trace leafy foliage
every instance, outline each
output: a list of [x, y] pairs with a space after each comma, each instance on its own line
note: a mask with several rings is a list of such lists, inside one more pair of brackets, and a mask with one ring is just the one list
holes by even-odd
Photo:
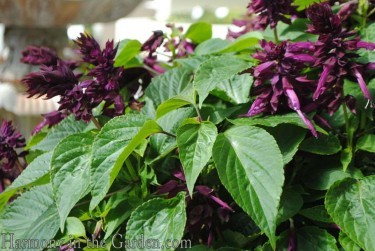
[[[46, 115], [22, 153], [14, 150], [23, 146], [17, 140], [21, 137], [6, 123], [0, 129], [0, 233], [14, 233], [14, 239], [51, 240], [59, 242], [55, 249], [67, 250], [69, 243], [79, 244], [82, 250], [113, 250], [115, 246], [130, 250], [180, 250], [188, 248], [195, 250], [320, 250], [375, 251], [375, 199], [373, 191], [375, 184], [375, 138], [374, 107], [375, 87], [373, 53], [374, 22], [368, 18], [374, 8], [365, 1], [344, 3], [332, 10], [328, 3], [310, 6], [319, 0], [293, 0], [267, 1], [259, 0], [256, 9], [251, 2], [246, 18], [235, 22], [239, 31], [229, 31], [227, 39], [212, 38], [212, 25], [202, 21], [192, 24], [187, 30], [168, 24], [169, 32], [155, 31], [144, 44], [136, 40], [123, 40], [117, 46], [109, 41], [103, 51], [92, 36], [84, 33], [76, 42], [82, 59], [73, 73], [72, 65], [47, 48], [28, 47], [22, 60], [34, 64], [44, 64], [39, 72], [30, 73], [25, 80], [29, 94], [61, 98], [59, 110]], [[307, 9], [307, 15], [295, 15], [296, 11]], [[140, 245], [141, 240], [153, 242], [152, 246]], [[100, 248], [95, 246], [97, 242], [106, 242]], [[169, 60], [160, 61], [160, 53]], [[352, 36], [357, 30], [361, 38]], [[44, 247], [31, 248], [40, 251]], [[266, 29], [256, 31], [261, 26]]]

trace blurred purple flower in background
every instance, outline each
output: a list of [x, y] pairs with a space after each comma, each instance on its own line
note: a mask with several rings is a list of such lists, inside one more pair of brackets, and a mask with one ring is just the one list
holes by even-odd
[[23, 52], [22, 50], [22, 55], [21, 62], [28, 64], [37, 65], [45, 65], [47, 66], [56, 65], [59, 59], [56, 53], [56, 52], [49, 48], [45, 47], [28, 46]]
[[0, 132], [0, 169], [4, 171], [10, 171], [15, 165], [18, 159], [19, 155], [16, 151], [17, 148], [21, 148], [25, 146], [25, 140], [19, 132], [17, 132], [13, 126], [11, 121], [3, 121], [1, 125]]

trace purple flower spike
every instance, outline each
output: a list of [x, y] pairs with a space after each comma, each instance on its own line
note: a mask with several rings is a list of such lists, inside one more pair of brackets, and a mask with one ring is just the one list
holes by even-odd
[[22, 80], [27, 87], [28, 97], [32, 97], [35, 96], [40, 97], [46, 95], [48, 99], [58, 96], [63, 95], [69, 90], [73, 88], [78, 82], [77, 78], [72, 71], [67, 65], [60, 61], [57, 65], [51, 66], [42, 66], [40, 72], [36, 72], [30, 73]]
[[98, 63], [98, 59], [101, 55], [102, 53], [100, 47], [100, 46], [96, 40], [91, 36], [89, 34], [81, 33], [79, 37], [74, 41], [80, 48], [79, 52], [80, 52], [83, 58], [83, 61], [92, 64], [96, 65]]
[[11, 170], [14, 166], [17, 160], [19, 155], [17, 153], [15, 149], [20, 148], [25, 146], [25, 140], [18, 131], [17, 133], [13, 126], [11, 121], [3, 121], [1, 125], [0, 132], [0, 169], [7, 171]]
[[28, 46], [23, 52], [22, 50], [22, 55], [21, 62], [28, 64], [35, 65], [48, 65], [46, 66], [56, 65], [59, 59], [55, 51], [52, 50], [46, 47], [45, 47]]
[[278, 22], [281, 21], [285, 23], [290, 24], [291, 22], [290, 18], [285, 17], [296, 13], [295, 7], [292, 6], [292, 0], [279, 0], [275, 1], [265, 0], [252, 0], [248, 6], [249, 13], [253, 13], [258, 15], [254, 21], [254, 28], [257, 29], [264, 30], [269, 24], [271, 28], [275, 28]]

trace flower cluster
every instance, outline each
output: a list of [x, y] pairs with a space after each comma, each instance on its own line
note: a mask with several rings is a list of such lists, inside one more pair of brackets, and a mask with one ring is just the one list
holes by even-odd
[[[253, 75], [255, 79], [252, 94], [257, 97], [246, 116], [252, 116], [262, 113], [274, 113], [281, 109], [285, 109], [286, 105], [297, 112], [314, 136], [317, 136], [316, 130], [305, 114], [314, 111], [326, 110], [331, 115], [345, 102], [351, 111], [355, 112], [355, 100], [351, 95], [344, 96], [343, 87], [344, 78], [356, 78], [365, 98], [371, 101], [372, 97], [366, 85], [363, 75], [364, 70], [372, 68], [373, 63], [366, 65], [356, 62], [354, 58], [358, 57], [357, 50], [363, 48], [371, 50], [375, 50], [375, 44], [361, 41], [359, 37], [355, 37], [356, 31], [348, 31], [342, 27], [342, 20], [338, 14], [333, 14], [329, 3], [313, 4], [307, 11], [307, 15], [312, 23], [308, 28], [308, 32], [319, 35], [318, 39], [315, 43], [307, 42], [295, 42], [285, 41], [277, 45], [272, 42], [261, 41], [261, 46], [263, 50], [256, 53], [252, 56], [259, 60], [259, 65], [253, 68]], [[308, 79], [304, 74], [308, 68], [315, 69], [321, 73], [318, 80]], [[314, 118], [323, 125], [329, 127], [328, 123], [317, 114]]]
[[298, 94], [302, 95], [315, 87], [313, 84], [306, 76], [301, 76], [302, 70], [308, 65], [315, 63], [315, 58], [307, 53], [315, 49], [314, 44], [307, 42], [299, 42], [295, 43], [287, 42], [281, 42], [278, 46], [272, 42], [267, 42], [263, 40], [261, 43], [263, 50], [256, 53], [253, 57], [259, 60], [260, 64], [253, 69], [253, 75], [255, 79], [254, 83], [253, 94], [258, 96], [245, 116], [253, 116], [262, 113], [273, 113], [277, 112], [279, 108], [284, 108], [287, 106], [296, 111], [314, 135], [317, 136], [316, 130], [310, 120], [302, 111]]
[[75, 42], [79, 47], [79, 51], [82, 56], [82, 62], [90, 65], [87, 77], [79, 73], [75, 73], [76, 64], [59, 59], [56, 55], [49, 50], [41, 48], [30, 47], [23, 53], [24, 57], [20, 60], [27, 63], [42, 64], [39, 72], [34, 72], [27, 75], [23, 80], [27, 87], [27, 91], [30, 97], [36, 96], [39, 97], [44, 96], [48, 99], [55, 97], [60, 97], [59, 104], [59, 112], [54, 112], [45, 116], [45, 120], [36, 128], [37, 132], [43, 126], [56, 124], [67, 114], [73, 113], [76, 118], [88, 122], [92, 117], [92, 110], [104, 101], [104, 105], [103, 110], [105, 115], [111, 116], [120, 115], [124, 112], [124, 102], [119, 89], [124, 85], [125, 79], [124, 69], [119, 67], [114, 67], [114, 61], [117, 51], [117, 46], [115, 47], [113, 41], [107, 42], [105, 47], [102, 51], [96, 40], [92, 37], [82, 33]]
[[254, 20], [255, 25], [254, 29], [264, 30], [269, 24], [271, 28], [275, 28], [278, 22], [281, 21], [285, 23], [290, 24], [291, 23], [290, 18], [287, 18], [286, 15], [291, 15], [296, 13], [295, 7], [292, 6], [293, 0], [280, 0], [276, 1], [272, 0], [252, 0], [248, 6], [249, 13], [253, 13], [257, 14], [256, 20]]
[[175, 27], [174, 25], [168, 24], [167, 26], [171, 31], [171, 35], [170, 37], [165, 34], [161, 31], [154, 31], [152, 35], [142, 46], [142, 51], [147, 51], [148, 53], [144, 60], [145, 65], [149, 66], [155, 71], [159, 73], [164, 73], [165, 69], [158, 64], [157, 52], [156, 52], [158, 48], [163, 48], [165, 53], [170, 53], [171, 55], [170, 61], [172, 61], [176, 58], [180, 58], [185, 57], [193, 53], [195, 49], [196, 45], [192, 42], [183, 37], [183, 31], [182, 27]]
[[3, 121], [1, 125], [0, 132], [0, 170], [5, 171], [10, 171], [14, 167], [19, 155], [16, 151], [17, 148], [21, 148], [25, 146], [25, 140], [19, 132], [17, 132], [13, 126], [11, 121]]
[[347, 77], [352, 77], [356, 78], [364, 95], [369, 100], [373, 100], [368, 90], [362, 74], [366, 66], [353, 60], [357, 57], [356, 51], [361, 48], [375, 50], [375, 44], [360, 41], [359, 37], [350, 38], [356, 35], [356, 31], [348, 31], [342, 27], [342, 21], [339, 15], [333, 13], [329, 3], [313, 4], [307, 11], [307, 15], [312, 23], [308, 28], [307, 32], [319, 35], [318, 41], [315, 44], [316, 49], [314, 53], [316, 60], [314, 67], [323, 69], [319, 79], [317, 87], [313, 95], [313, 100], [318, 100], [322, 95], [331, 91], [338, 103], [342, 100], [343, 79]]
[[[216, 196], [214, 191], [215, 190], [203, 185], [195, 185], [193, 198], [189, 197], [186, 198], [187, 202], [187, 224], [186, 228], [189, 234], [191, 234], [192, 238], [198, 238], [202, 236], [206, 236], [207, 245], [210, 246], [214, 237], [215, 231], [217, 224], [217, 219], [222, 222], [228, 222], [230, 213], [235, 211], [226, 203]], [[171, 180], [159, 187], [158, 194], [167, 194], [168, 198], [172, 198], [182, 191], [188, 192], [185, 177], [182, 171], [177, 171], [173, 173], [175, 178]]]

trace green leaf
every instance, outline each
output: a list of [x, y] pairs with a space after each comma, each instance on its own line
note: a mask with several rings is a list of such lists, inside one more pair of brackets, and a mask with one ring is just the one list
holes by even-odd
[[63, 232], [64, 230], [65, 221], [74, 205], [89, 192], [90, 180], [90, 163], [92, 146], [95, 136], [91, 131], [86, 133], [80, 133], [71, 135], [65, 138], [55, 147], [51, 162], [51, 178], [54, 195], [60, 218], [60, 227]]
[[314, 3], [319, 3], [322, 1], [318, 0], [294, 0], [294, 5], [298, 6], [298, 11], [301, 11], [305, 9]]
[[359, 251], [362, 249], [352, 240], [342, 231], [340, 231], [339, 236], [339, 242], [345, 251]]
[[180, 94], [185, 90], [192, 87], [190, 80], [191, 80], [191, 70], [184, 68], [174, 68], [170, 70], [163, 74], [153, 78], [150, 84], [145, 91], [146, 97], [150, 98], [153, 102], [156, 107], [167, 100], [176, 96]]
[[309, 219], [315, 221], [323, 222], [328, 223], [333, 223], [333, 221], [329, 215], [327, 211], [323, 205], [319, 205], [314, 207], [305, 209], [300, 211], [300, 214]]
[[210, 23], [202, 22], [197, 22], [195, 23], [194, 23], [190, 26], [185, 34], [185, 38], [187, 38], [191, 40], [193, 42], [197, 44], [199, 44], [211, 38], [212, 36], [212, 26]]
[[311, 227], [304, 227], [297, 230], [296, 229], [297, 235], [297, 240], [298, 250], [309, 251], [338, 251], [335, 238], [325, 230], [321, 229], [317, 227]]
[[358, 139], [356, 147], [357, 147], [357, 149], [369, 152], [375, 153], [375, 135], [373, 134], [369, 135], [365, 135]]
[[93, 144], [92, 153], [91, 170], [92, 200], [90, 204], [90, 211], [92, 211], [105, 196], [114, 180], [117, 176], [123, 164], [127, 158], [138, 145], [146, 138], [152, 134], [159, 132], [163, 130], [152, 120], [146, 122], [145, 116], [135, 114], [117, 117], [111, 120], [103, 127], [101, 131], [96, 137]]
[[[49, 183], [48, 185], [38, 186], [23, 194], [13, 202], [6, 209], [0, 217], [0, 228], [5, 233], [10, 233], [14, 234], [14, 240], [20, 239], [27, 240], [38, 240], [42, 243], [42, 240], [52, 240], [59, 228], [59, 217], [57, 209], [53, 199], [52, 187]], [[19, 250], [30, 250], [30, 248], [24, 247]], [[39, 248], [35, 250], [43, 250]], [[9, 247], [8, 243], [5, 244]]]
[[259, 41], [263, 39], [264, 38], [261, 32], [257, 31], [253, 31], [245, 34], [241, 36], [236, 39], [230, 44], [220, 51], [220, 53], [223, 53], [236, 52], [248, 49], [255, 46], [259, 44]]
[[321, 155], [331, 155], [337, 153], [342, 149], [341, 144], [337, 137], [332, 134], [328, 134], [330, 135], [321, 135], [320, 134], [318, 138], [315, 138], [311, 137], [306, 139], [300, 144], [299, 149], [303, 151]]
[[[308, 129], [307, 127], [298, 115], [299, 114], [293, 113], [288, 113], [290, 114], [280, 115], [276, 115], [259, 117], [255, 117], [241, 118], [233, 120], [229, 120], [232, 124], [237, 125], [260, 125], [268, 127], [274, 127], [280, 124], [290, 124], [298, 126], [304, 128]], [[327, 132], [321, 128], [315, 125], [315, 127], [318, 131], [322, 133], [327, 134]]]
[[250, 98], [250, 89], [252, 85], [253, 81], [253, 77], [249, 74], [244, 74], [240, 75], [236, 75], [229, 79], [218, 84], [212, 92], [212, 94], [220, 98], [233, 104], [241, 104], [249, 102]]
[[74, 116], [70, 114], [70, 116], [66, 118], [61, 122], [50, 130], [47, 135], [40, 143], [36, 145], [31, 148], [32, 150], [51, 151], [61, 140], [70, 135], [77, 133], [82, 132], [88, 129], [88, 126], [90, 126], [90, 124], [88, 125], [84, 122], [75, 120]]
[[[362, 41], [371, 42], [375, 41], [375, 23], [371, 23], [365, 28], [367, 29], [361, 29], [361, 39]], [[358, 54], [361, 56], [358, 60], [360, 62], [366, 64], [375, 61], [375, 51], [373, 50], [360, 49]]]
[[225, 40], [218, 38], [212, 38], [214, 39], [210, 39], [198, 45], [195, 50], [195, 54], [198, 55], [207, 55], [217, 53], [219, 52], [228, 46], [231, 43], [227, 40]]
[[283, 156], [283, 161], [285, 165], [291, 161], [298, 150], [298, 147], [305, 137], [307, 131], [300, 127], [293, 125], [285, 124], [281, 124], [272, 128], [268, 128], [267, 130], [275, 139], [278, 145]]
[[215, 141], [217, 134], [217, 128], [213, 123], [209, 122], [204, 122], [200, 123], [194, 119], [188, 119], [177, 131], [177, 144], [179, 148], [179, 154], [183, 167], [185, 176], [188, 190], [192, 197], [193, 193], [194, 185], [200, 173], [205, 166], [211, 158], [213, 145]]
[[232, 78], [237, 74], [250, 67], [249, 63], [230, 55], [225, 55], [223, 56], [215, 57], [208, 60], [201, 64], [198, 69], [195, 76], [193, 83], [198, 93], [199, 97], [199, 106], [201, 107], [204, 101], [211, 91], [215, 89], [220, 83], [228, 80]]
[[301, 195], [296, 191], [291, 188], [286, 188], [288, 189], [284, 189], [281, 198], [280, 206], [277, 219], [277, 223], [279, 224], [291, 218], [299, 212], [303, 205], [303, 199]]
[[126, 67], [127, 63], [133, 59], [140, 53], [142, 44], [137, 40], [131, 40], [127, 39], [122, 41], [121, 40], [117, 54], [115, 58], [114, 66], [117, 67], [123, 66]]
[[52, 152], [48, 152], [38, 157], [32, 162], [28, 166], [17, 178], [4, 192], [0, 193], [0, 212], [11, 197], [19, 190], [33, 186], [39, 185], [43, 185], [50, 182], [49, 175], [51, 158], [52, 156]]
[[373, 238], [375, 235], [375, 176], [368, 176], [360, 180], [350, 178], [334, 183], [328, 191], [326, 195], [325, 202], [326, 209], [336, 224], [340, 226], [343, 232], [347, 234], [349, 238], [353, 240], [362, 248], [367, 251], [375, 250], [375, 239]]
[[363, 176], [360, 170], [356, 169], [349, 168], [347, 171], [343, 171], [342, 167], [337, 159], [330, 159], [318, 157], [313, 160], [308, 160], [308, 166], [304, 167], [307, 169], [303, 177], [303, 180], [306, 186], [312, 189], [317, 190], [327, 190], [334, 183], [339, 180], [344, 179], [348, 177], [359, 178]]
[[47, 133], [48, 132], [44, 132], [42, 131], [34, 135], [32, 135], [28, 141], [26, 146], [25, 146], [24, 150], [28, 151], [29, 150], [34, 146], [36, 145], [46, 137]]
[[[162, 245], [166, 244], [168, 240], [180, 240], [183, 236], [186, 221], [185, 200], [185, 193], [179, 193], [176, 197], [166, 200], [167, 199], [158, 198], [152, 199], [144, 203], [133, 211], [127, 225], [126, 234], [126, 240], [138, 240], [141, 235], [145, 239], [157, 239]], [[159, 248], [149, 249], [152, 250], [171, 250], [173, 249]], [[138, 247], [136, 250], [145, 250], [147, 249]]]
[[67, 236], [70, 238], [86, 237], [86, 232], [85, 228], [83, 224], [78, 218], [73, 217], [69, 217], [66, 219], [65, 236]]
[[343, 149], [340, 155], [340, 159], [342, 166], [343, 171], [345, 172], [351, 163], [353, 158], [353, 152], [351, 148], [350, 147], [346, 147], [348, 148]]
[[216, 140], [213, 150], [213, 156], [218, 172], [221, 181], [236, 202], [254, 221], [265, 233], [269, 238], [274, 248], [276, 241], [275, 233], [277, 222], [277, 217], [284, 178], [283, 161], [282, 156], [274, 138], [264, 130], [260, 128], [248, 126], [236, 126], [219, 135]]
[[190, 89], [186, 90], [182, 93], [164, 102], [158, 106], [156, 113], [156, 119], [160, 118], [166, 114], [172, 111], [187, 105], [195, 105], [195, 92], [193, 89]]

